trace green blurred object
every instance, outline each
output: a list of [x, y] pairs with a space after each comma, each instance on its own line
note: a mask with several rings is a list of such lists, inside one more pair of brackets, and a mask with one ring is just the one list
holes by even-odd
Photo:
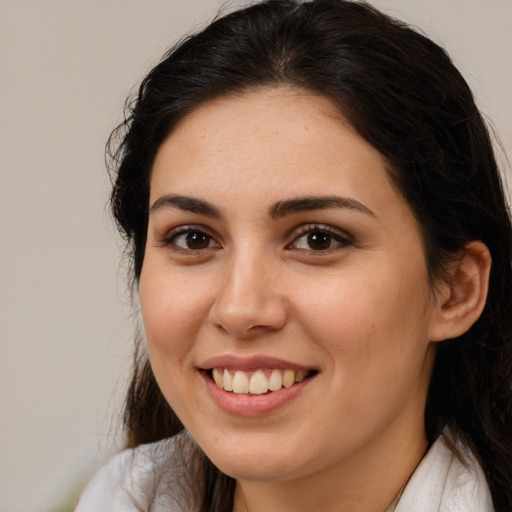
[[78, 502], [79, 497], [82, 491], [82, 487], [71, 491], [66, 495], [64, 497], [60, 502], [48, 509], [44, 512], [72, 512], [76, 506]]

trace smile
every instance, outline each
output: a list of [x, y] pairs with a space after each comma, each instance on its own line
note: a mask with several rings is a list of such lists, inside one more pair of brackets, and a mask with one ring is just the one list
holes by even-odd
[[251, 357], [241, 357], [230, 354], [223, 354], [202, 362], [198, 367], [200, 375], [205, 383], [208, 395], [217, 406], [226, 413], [239, 417], [254, 418], [276, 413], [285, 410], [313, 385], [320, 373], [320, 369], [265, 355], [255, 355]]
[[216, 367], [211, 372], [211, 377], [219, 389], [236, 394], [243, 394], [260, 395], [279, 390], [283, 388], [290, 388], [295, 384], [303, 381], [315, 373], [313, 370], [273, 369], [259, 369], [255, 371], [232, 370], [226, 368]]

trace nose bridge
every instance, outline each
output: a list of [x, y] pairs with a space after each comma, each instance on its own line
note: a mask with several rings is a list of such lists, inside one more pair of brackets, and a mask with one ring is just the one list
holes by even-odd
[[227, 257], [222, 269], [216, 296], [210, 315], [213, 324], [238, 338], [249, 338], [263, 330], [275, 330], [281, 328], [286, 320], [286, 310], [284, 302], [278, 290], [279, 270], [278, 260], [262, 247], [255, 247], [253, 243], [248, 242], [237, 248]]

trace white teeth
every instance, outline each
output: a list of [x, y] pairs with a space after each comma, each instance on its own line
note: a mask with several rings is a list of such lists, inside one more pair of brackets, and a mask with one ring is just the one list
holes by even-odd
[[283, 376], [283, 386], [287, 388], [292, 386], [294, 384], [295, 380], [295, 372], [292, 370], [285, 370]]
[[249, 392], [252, 394], [262, 394], [266, 393], [269, 389], [269, 383], [264, 373], [260, 370], [253, 373], [250, 379], [249, 386]]
[[233, 391], [233, 377], [231, 373], [226, 369], [224, 370], [223, 381], [224, 381], [223, 386], [225, 391]]
[[282, 385], [282, 375], [280, 371], [276, 369], [273, 369], [269, 379], [268, 385], [268, 389], [272, 390], [270, 391], [275, 391], [281, 389]]
[[259, 370], [247, 373], [240, 370], [235, 371], [226, 369], [214, 368], [212, 371], [212, 377], [218, 387], [226, 391], [233, 392], [237, 394], [245, 394], [250, 393], [256, 395], [266, 394], [269, 391], [275, 391], [279, 390], [283, 387], [288, 388], [296, 384], [301, 382], [310, 375], [311, 371], [305, 370], [299, 370], [296, 372], [290, 369], [285, 370], [273, 369], [267, 378], [269, 370]]
[[218, 387], [223, 388], [224, 386], [224, 376], [223, 371], [217, 368], [213, 368], [212, 375], [214, 380]]
[[236, 371], [232, 381], [233, 392], [239, 394], [244, 394], [249, 392], [249, 380], [245, 372], [241, 371]]

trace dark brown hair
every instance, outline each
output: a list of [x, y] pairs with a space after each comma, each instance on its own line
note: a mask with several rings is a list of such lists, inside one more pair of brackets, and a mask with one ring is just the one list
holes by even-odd
[[[315, 0], [305, 3], [295, 0], [270, 0], [224, 16], [171, 49], [143, 81], [136, 97], [128, 106], [126, 120], [111, 137], [113, 176], [112, 210], [119, 228], [130, 248], [132, 277], [136, 286], [143, 263], [148, 219], [149, 181], [153, 159], [160, 145], [178, 121], [200, 105], [213, 98], [262, 86], [289, 85], [328, 97], [335, 102], [359, 133], [389, 160], [392, 181], [413, 210], [422, 228], [430, 277], [441, 278], [447, 262], [470, 240], [481, 240], [488, 246], [493, 260], [487, 304], [478, 322], [462, 337], [440, 343], [428, 397], [425, 418], [427, 434], [431, 442], [447, 427], [472, 448], [484, 467], [497, 512], [512, 510], [512, 233], [511, 222], [488, 132], [466, 83], [444, 50], [416, 31], [361, 2], [342, 0]], [[125, 421], [129, 447], [175, 435], [184, 428], [159, 391], [144, 349], [139, 347], [125, 407]], [[192, 485], [202, 489], [202, 512], [231, 511], [234, 481], [219, 471], [204, 455], [200, 472]]]

